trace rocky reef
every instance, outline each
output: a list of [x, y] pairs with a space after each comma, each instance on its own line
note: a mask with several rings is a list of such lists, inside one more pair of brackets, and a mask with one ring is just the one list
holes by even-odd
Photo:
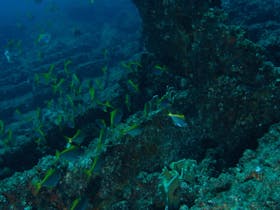
[[264, 1], [255, 0], [253, 1], [247, 2], [240, 0], [236, 1], [231, 1], [224, 6], [226, 10], [229, 14], [230, 19], [229, 23], [241, 26], [246, 29], [247, 35], [250, 39], [257, 43], [265, 49], [266, 54], [273, 63], [277, 66], [279, 66], [279, 52], [280, 46], [278, 36], [279, 38], [279, 26], [280, 22], [279, 18], [279, 14], [280, 2], [272, 0]]
[[[181, 77], [177, 79], [185, 82], [177, 82], [176, 88], [187, 92], [185, 98], [175, 103], [176, 108], [185, 114], [204, 133], [200, 140], [212, 147], [220, 147], [219, 153], [227, 163], [234, 162], [233, 157], [237, 157], [244, 148], [256, 146], [256, 138], [261, 136], [266, 131], [268, 127], [279, 119], [279, 113], [277, 109], [279, 91], [277, 85], [278, 72], [268, 60], [267, 62], [262, 48], [246, 38], [244, 30], [238, 26], [227, 25], [227, 16], [219, 7], [219, 2], [207, 1], [203, 3], [188, 1], [154, 1], [155, 7], [151, 1], [148, 5], [136, 2], [142, 15], [147, 48], [159, 62], [168, 67], [169, 71]], [[152, 72], [153, 65], [147, 61], [145, 74]], [[147, 86], [157, 92], [159, 87]], [[158, 86], [171, 85], [172, 84], [167, 82]], [[181, 8], [185, 12], [178, 12]], [[175, 81], [176, 79], [169, 79]]]

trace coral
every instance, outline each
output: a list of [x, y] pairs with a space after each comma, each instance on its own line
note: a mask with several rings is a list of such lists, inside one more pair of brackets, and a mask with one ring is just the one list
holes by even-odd
[[177, 208], [179, 207], [180, 199], [181, 195], [178, 192], [182, 182], [193, 183], [194, 183], [195, 177], [195, 169], [197, 166], [197, 164], [195, 160], [189, 160], [183, 159], [176, 162], [172, 162], [170, 165], [170, 170], [165, 167], [163, 168], [162, 172], [159, 177], [160, 181], [159, 186], [163, 191], [165, 195], [166, 199], [166, 209], [170, 208], [169, 207], [173, 208]]

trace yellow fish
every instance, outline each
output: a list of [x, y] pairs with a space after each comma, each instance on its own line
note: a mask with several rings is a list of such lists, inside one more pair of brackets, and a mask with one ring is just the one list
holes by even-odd
[[182, 127], [187, 127], [187, 122], [185, 120], [185, 116], [182, 114], [178, 114], [168, 113], [168, 115], [172, 120], [175, 126]]

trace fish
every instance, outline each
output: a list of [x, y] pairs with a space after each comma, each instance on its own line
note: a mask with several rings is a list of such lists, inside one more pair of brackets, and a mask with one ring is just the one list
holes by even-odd
[[95, 122], [100, 129], [102, 129], [106, 128], [106, 121], [103, 119], [96, 119]]
[[110, 112], [110, 126], [113, 127], [117, 125], [119, 122], [120, 124], [123, 114], [123, 112], [119, 109], [114, 109], [114, 110]]
[[113, 109], [115, 108], [111, 105], [110, 101], [106, 101], [105, 103], [97, 100], [96, 103], [97, 103], [97, 107], [101, 109], [102, 111], [107, 112], [108, 112], [108, 109]]
[[90, 100], [93, 102], [95, 98], [95, 90], [93, 86], [90, 86], [89, 88], [89, 92]]
[[142, 129], [139, 124], [134, 124], [132, 125], [127, 128], [122, 130], [122, 135], [126, 135], [127, 134], [132, 137], [135, 137], [141, 134], [142, 133]]
[[42, 33], [40, 34], [39, 34], [37, 39], [37, 43], [42, 44], [49, 44], [49, 42], [50, 42], [52, 37], [51, 34], [47, 33]]
[[89, 201], [87, 197], [78, 197], [80, 198], [76, 198], [73, 202], [70, 208], [70, 210], [86, 210], [89, 203]]
[[43, 179], [40, 181], [35, 182], [34, 185], [35, 189], [34, 194], [37, 195], [41, 189], [42, 187], [46, 187], [50, 188], [55, 187], [58, 183], [60, 179], [60, 175], [56, 169], [52, 168], [50, 168], [46, 173]]
[[56, 153], [57, 160], [58, 158], [66, 160], [72, 162], [70, 161], [75, 161], [79, 159], [81, 157], [82, 153], [83, 152], [81, 148], [75, 145], [72, 145], [68, 148], [67, 148], [60, 152], [58, 150]]
[[4, 121], [0, 120], [0, 134], [3, 134], [5, 130]]
[[96, 168], [97, 163], [99, 159], [105, 137], [105, 128], [100, 130], [99, 136], [97, 140], [97, 145], [95, 151], [95, 157], [93, 159], [92, 166], [91, 164], [90, 168], [85, 170], [85, 173], [89, 179], [91, 177], [93, 173]]
[[168, 115], [172, 120], [174, 125], [178, 127], [184, 128], [182, 127], [187, 127], [188, 124], [187, 123], [185, 119], [185, 116], [182, 114], [174, 114], [169, 112]]
[[75, 134], [71, 137], [65, 136], [64, 137], [67, 141], [70, 145], [71, 144], [75, 142], [75, 138], [76, 140], [77, 138], [81, 133], [81, 131], [82, 130], [78, 129]]
[[65, 61], [64, 62], [64, 71], [68, 76], [69, 72], [69, 65], [73, 64], [72, 63], [72, 60], [67, 60]]
[[156, 75], [161, 75], [165, 72], [167, 72], [167, 70], [168, 70], [166, 66], [162, 66], [158, 64], [156, 65], [155, 65], [153, 69], [153, 73]]
[[130, 78], [127, 82], [128, 84], [128, 89], [132, 92], [137, 93], [141, 92], [140, 91], [138, 84], [134, 83]]
[[55, 93], [59, 92], [61, 92], [59, 91], [63, 88], [61, 88], [62, 84], [66, 81], [65, 80], [64, 78], [61, 78], [57, 83], [52, 85], [53, 93], [57, 94]]
[[131, 106], [132, 106], [131, 102], [131, 98], [129, 94], [126, 94], [125, 97], [125, 104], [128, 111], [131, 112]]

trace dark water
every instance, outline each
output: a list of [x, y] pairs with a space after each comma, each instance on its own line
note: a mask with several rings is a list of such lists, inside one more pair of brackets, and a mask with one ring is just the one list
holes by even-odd
[[82, 33], [101, 32], [105, 24], [123, 33], [127, 33], [139, 30], [140, 24], [140, 20], [136, 9], [132, 3], [128, 0], [108, 1], [110, 0], [98, 1], [91, 3], [87, 0], [81, 1], [76, 0], [70, 1], [65, 0], [57, 1], [53, 1], [49, 0], [41, 1], [26, 0], [22, 1], [18, 0], [12, 0], [10, 1], [5, 1], [0, 8], [0, 27], [1, 35], [0, 45], [3, 50], [8, 41], [15, 40], [25, 41], [23, 47], [32, 45], [41, 33], [48, 33], [57, 39], [62, 39], [74, 33], [73, 30], [78, 30]]
[[[140, 49], [141, 25], [141, 21], [137, 10], [130, 0], [126, 0], [110, 1], [110, 0], [90, 2], [86, 0], [82, 1], [75, 0], [71, 1], [64, 0], [60, 1], [50, 1], [52, 0], [38, 1], [27, 0], [21, 1], [14, 0], [7, 1], [1, 6], [0, 17], [0, 60], [2, 64], [7, 66], [2, 72], [2, 78], [8, 77], [2, 82], [6, 87], [2, 91], [1, 101], [12, 98], [13, 93], [7, 94], [6, 89], [12, 90], [12, 86], [24, 81], [30, 84], [30, 89], [33, 84], [34, 68], [38, 74], [44, 70], [36, 69], [56, 62], [61, 62], [81, 53], [85, 53], [83, 59], [76, 62], [76, 64], [99, 59], [106, 50], [110, 55], [110, 61], [107, 63], [116, 63], [123, 59], [128, 57]], [[20, 108], [17, 102], [13, 101], [10, 107], [6, 106], [7, 113], [3, 105], [0, 115], [0, 119], [11, 121], [12, 109]], [[37, 106], [30, 104], [20, 109], [29, 110]], [[20, 95], [28, 94], [31, 90], [27, 91], [27, 86], [25, 92], [17, 95], [14, 91], [14, 99]], [[9, 72], [14, 72], [16, 79], [8, 76]], [[86, 58], [88, 50], [93, 54], [91, 58]], [[124, 45], [131, 49], [122, 50]], [[69, 53], [59, 51], [61, 50], [69, 51]], [[38, 100], [34, 99], [36, 105]]]

